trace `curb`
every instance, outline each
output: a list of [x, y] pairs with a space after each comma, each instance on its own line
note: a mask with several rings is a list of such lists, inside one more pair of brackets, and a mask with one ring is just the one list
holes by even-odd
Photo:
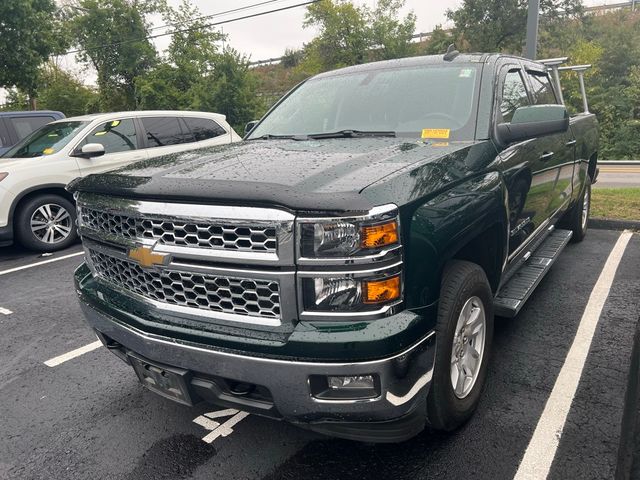
[[594, 217], [589, 218], [589, 227], [595, 229], [618, 230], [635, 230], [640, 231], [640, 221], [634, 220], [623, 220], [604, 218]]
[[635, 332], [631, 356], [627, 387], [625, 394], [623, 415], [615, 476], [615, 480], [626, 480], [637, 478], [640, 473], [640, 354], [640, 319]]

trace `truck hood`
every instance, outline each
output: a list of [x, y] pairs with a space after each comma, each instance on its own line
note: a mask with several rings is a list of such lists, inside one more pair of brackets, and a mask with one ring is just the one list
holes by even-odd
[[474, 142], [458, 142], [447, 144], [435, 144], [418, 140], [395, 138], [342, 138], [300, 141], [292, 140], [256, 140], [174, 154], [139, 162], [107, 174], [92, 175], [73, 183], [69, 189], [112, 195], [170, 201], [195, 201], [207, 203], [272, 205], [297, 210], [346, 211], [363, 211], [371, 208], [370, 202], [360, 194], [367, 186], [415, 163], [442, 159], [459, 150], [469, 148]]

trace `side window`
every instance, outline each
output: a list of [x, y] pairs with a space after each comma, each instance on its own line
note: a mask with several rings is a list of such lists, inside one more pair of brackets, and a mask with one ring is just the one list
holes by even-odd
[[146, 117], [148, 118], [141, 118], [146, 135], [149, 147], [157, 147], [186, 143], [193, 141], [190, 133], [183, 131], [177, 117]]
[[543, 104], [556, 104], [558, 103], [551, 83], [548, 75], [540, 72], [528, 72], [529, 77], [533, 92], [534, 104], [538, 105]]
[[501, 115], [504, 122], [510, 122], [516, 109], [521, 106], [525, 106], [530, 104], [524, 82], [519, 71], [509, 71], [505, 77], [502, 90], [502, 98], [500, 106]]
[[89, 143], [98, 143], [104, 146], [106, 154], [132, 150], [137, 149], [137, 141], [135, 127], [134, 123], [132, 119], [126, 119], [122, 120], [113, 120], [100, 125], [91, 132], [81, 143], [79, 147]]
[[9, 118], [19, 138], [20, 139], [24, 138], [36, 130], [48, 123], [52, 122], [55, 118], [48, 116], [26, 116], [24, 117], [11, 117]]
[[194, 118], [188, 117], [183, 119], [187, 126], [194, 136], [196, 141], [200, 141], [216, 137], [227, 133], [224, 129], [213, 120], [204, 118]]

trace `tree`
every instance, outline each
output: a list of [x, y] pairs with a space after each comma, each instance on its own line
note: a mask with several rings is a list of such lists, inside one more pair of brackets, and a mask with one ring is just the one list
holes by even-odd
[[250, 70], [248, 58], [231, 49], [226, 49], [217, 59], [213, 71], [201, 80], [195, 90], [192, 107], [198, 110], [213, 111], [226, 115], [228, 121], [236, 131], [242, 133], [246, 123], [256, 118], [261, 107], [260, 102], [256, 95], [257, 80]]
[[105, 110], [127, 110], [136, 108], [136, 78], [150, 70], [157, 61], [157, 54], [154, 46], [148, 38], [150, 25], [145, 16], [162, 11], [165, 7], [163, 0], [79, 0], [76, 6], [68, 7], [66, 11], [68, 18], [68, 28], [73, 34], [75, 43], [82, 49], [78, 54], [78, 60], [91, 64], [97, 72], [97, 81], [100, 93], [100, 107]]
[[[522, 55], [526, 30], [528, 0], [463, 0], [462, 6], [456, 10], [448, 10], [447, 17], [454, 22], [458, 47], [468, 51], [493, 52], [502, 52]], [[582, 15], [583, 10], [580, 0], [540, 0], [541, 27], [545, 25], [547, 29], [559, 24], [563, 24], [567, 19], [575, 18]]]
[[218, 43], [226, 37], [220, 32], [206, 26], [197, 9], [184, 0], [178, 9], [166, 8], [163, 17], [165, 23], [175, 25], [171, 42], [164, 57], [150, 70], [136, 79], [138, 106], [145, 109], [192, 108], [195, 89], [204, 77], [212, 71], [219, 57]]
[[[384, 60], [405, 57], [414, 54], [415, 50], [414, 46], [411, 41], [415, 31], [416, 16], [413, 12], [409, 13], [403, 20], [399, 18], [400, 9], [404, 6], [404, 0], [378, 0], [376, 7], [373, 11], [369, 11], [367, 16], [370, 22], [370, 29], [371, 41], [374, 47], [372, 54], [372, 60]], [[383, 48], [374, 48], [378, 46]]]
[[327, 70], [351, 65], [365, 63], [367, 56], [367, 52], [372, 45], [367, 23], [367, 10], [363, 7], [359, 7], [350, 2], [339, 0], [321, 0], [320, 2], [310, 5], [305, 16], [304, 27], [318, 27], [319, 33], [305, 48], [307, 57], [309, 57], [310, 63], [316, 63], [321, 70]]
[[60, 28], [54, 0], [6, 0], [0, 3], [0, 83], [1, 87], [17, 87], [33, 98], [36, 94], [38, 80], [39, 68], [51, 54], [62, 49], [64, 45], [59, 34]]
[[97, 103], [98, 95], [94, 90], [84, 85], [75, 75], [63, 70], [55, 64], [50, 62], [41, 68], [40, 79], [37, 89], [39, 93], [39, 107], [47, 109], [61, 111], [67, 116], [71, 116], [80, 115], [93, 112]]

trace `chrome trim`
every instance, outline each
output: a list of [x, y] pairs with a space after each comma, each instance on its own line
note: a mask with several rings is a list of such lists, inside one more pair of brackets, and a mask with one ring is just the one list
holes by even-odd
[[80, 220], [82, 207], [116, 215], [123, 215], [138, 218], [153, 217], [169, 222], [200, 222], [210, 224], [218, 223], [248, 227], [271, 227], [276, 229], [276, 253], [218, 248], [187, 247], [157, 243], [157, 239], [142, 238], [130, 239], [119, 235], [107, 234], [89, 228], [79, 220], [79, 230], [81, 235], [116, 245], [126, 246], [143, 245], [149, 246], [157, 244], [154, 250], [160, 253], [169, 253], [194, 260], [213, 261], [217, 260], [232, 263], [248, 263], [266, 265], [294, 265], [294, 215], [284, 210], [256, 207], [222, 206], [156, 202], [112, 197], [82, 192], [77, 201], [79, 212], [78, 216]]
[[383, 273], [387, 273], [391, 274], [398, 273], [403, 264], [402, 259], [392, 264], [380, 266], [376, 268], [353, 270], [342, 270], [328, 271], [324, 270], [310, 271], [298, 270], [298, 276], [302, 278], [336, 277], [355, 278], [368, 278]]
[[385, 248], [374, 254], [370, 255], [353, 257], [335, 258], [328, 257], [322, 258], [298, 257], [298, 265], [309, 266], [320, 265], [324, 266], [345, 265], [350, 265], [369, 264], [381, 262], [397, 256], [401, 256], [402, 250], [402, 245], [396, 245], [388, 248]]
[[306, 224], [314, 224], [326, 222], [344, 221], [345, 222], [376, 222], [385, 220], [396, 219], [398, 226], [398, 234], [401, 235], [400, 230], [401, 226], [398, 214], [399, 210], [398, 206], [394, 204], [386, 204], [371, 208], [367, 213], [362, 215], [340, 216], [298, 217], [295, 222], [296, 242], [295, 248], [297, 263], [300, 265], [352, 265], [372, 263], [385, 260], [387, 256], [401, 255], [402, 247], [401, 240], [398, 244], [383, 248], [378, 252], [367, 255], [354, 255], [347, 257], [306, 257], [302, 255], [302, 226]]

